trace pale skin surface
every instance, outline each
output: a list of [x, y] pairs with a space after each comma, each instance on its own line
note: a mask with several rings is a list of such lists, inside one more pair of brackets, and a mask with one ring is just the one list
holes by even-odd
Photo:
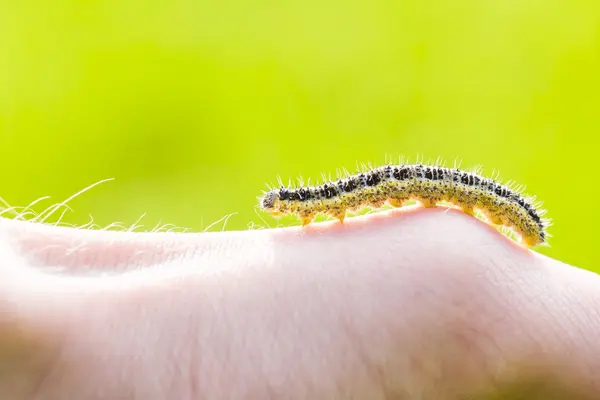
[[533, 253], [515, 244], [484, 223], [462, 213], [441, 208], [399, 210], [301, 228], [203, 234], [125, 233], [74, 230], [0, 219], [0, 399], [382, 399], [598, 399], [600, 391], [600, 276]]

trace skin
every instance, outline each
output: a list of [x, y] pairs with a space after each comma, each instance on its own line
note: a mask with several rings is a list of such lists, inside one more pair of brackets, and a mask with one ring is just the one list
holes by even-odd
[[361, 217], [294, 228], [199, 234], [129, 233], [78, 230], [0, 219], [0, 399], [274, 399], [595, 399], [600, 391], [600, 276], [523, 249], [481, 221], [455, 210], [408, 208]]

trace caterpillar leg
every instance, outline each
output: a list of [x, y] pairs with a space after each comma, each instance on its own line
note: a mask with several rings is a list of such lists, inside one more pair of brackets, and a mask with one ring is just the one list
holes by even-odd
[[466, 214], [471, 216], [475, 216], [475, 211], [473, 207], [466, 206], [462, 206], [462, 211]]
[[385, 202], [386, 201], [373, 201], [372, 203], [371, 201], [371, 206], [375, 208], [379, 208], [383, 206]]
[[400, 199], [389, 199], [388, 198], [387, 203], [393, 207], [398, 208], [402, 207], [405, 201]]
[[328, 215], [334, 218], [339, 220], [342, 224], [344, 220], [346, 213], [347, 210], [350, 209], [347, 204], [335, 204], [335, 206], [330, 208], [327, 212]]
[[486, 218], [493, 224], [498, 225], [503, 225], [504, 223], [502, 217], [499, 216], [494, 214], [486, 214]]
[[421, 199], [420, 202], [425, 208], [435, 208], [436, 206], [436, 201], [428, 199]]
[[315, 216], [315, 214], [313, 213], [301, 213], [300, 216], [302, 223], [302, 227], [304, 227], [311, 223], [313, 220]]
[[331, 214], [332, 217], [337, 219], [341, 222], [339, 223], [343, 223], [345, 218], [346, 213], [344, 210], [343, 212], [339, 212], [337, 213]]
[[523, 235], [521, 239], [521, 243], [524, 245], [528, 247], [532, 247], [538, 245], [540, 242], [538, 238], [534, 236], [528, 235], [530, 236], [524, 235]]

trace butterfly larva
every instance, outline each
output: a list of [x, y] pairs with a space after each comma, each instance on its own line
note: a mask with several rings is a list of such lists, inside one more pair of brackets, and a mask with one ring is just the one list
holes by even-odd
[[387, 203], [395, 207], [400, 207], [409, 200], [416, 200], [426, 207], [435, 207], [438, 202], [449, 202], [460, 208], [469, 215], [474, 215], [476, 209], [481, 211], [491, 224], [507, 226], [520, 236], [523, 244], [533, 246], [547, 243], [549, 220], [542, 218], [545, 212], [533, 204], [532, 200], [521, 195], [518, 191], [477, 174], [454, 168], [448, 168], [418, 164], [386, 165], [317, 186], [303, 186], [296, 188], [283, 187], [266, 192], [260, 200], [261, 208], [274, 215], [297, 214], [302, 221], [303, 226], [309, 224], [317, 214], [327, 214], [343, 222], [347, 211], [355, 211], [366, 206], [380, 207]]

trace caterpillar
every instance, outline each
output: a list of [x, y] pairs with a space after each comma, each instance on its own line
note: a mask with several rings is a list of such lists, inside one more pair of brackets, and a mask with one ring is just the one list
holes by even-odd
[[475, 172], [469, 172], [456, 168], [449, 168], [419, 164], [402, 164], [398, 165], [385, 165], [352, 175], [348, 175], [335, 181], [327, 181], [317, 186], [281, 187], [269, 190], [259, 200], [259, 207], [275, 216], [295, 213], [302, 220], [302, 226], [309, 224], [317, 214], [327, 214], [343, 222], [347, 211], [356, 211], [364, 207], [380, 208], [386, 203], [394, 207], [401, 207], [409, 200], [416, 200], [425, 207], [436, 207], [439, 202], [450, 203], [467, 214], [474, 216], [476, 210], [480, 211], [491, 224], [509, 227], [518, 235], [525, 246], [533, 246], [547, 244], [549, 220], [542, 217], [546, 214], [532, 199], [521, 194], [519, 190], [498, 183], [492, 179], [484, 177]]

